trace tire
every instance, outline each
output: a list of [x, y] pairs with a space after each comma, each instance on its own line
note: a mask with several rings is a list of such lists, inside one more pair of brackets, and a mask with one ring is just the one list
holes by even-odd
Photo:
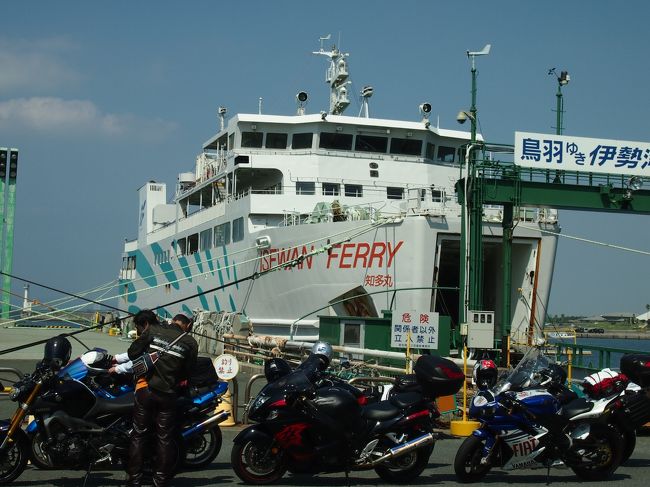
[[30, 442], [30, 460], [33, 465], [40, 469], [49, 470], [55, 468], [48, 454], [44, 451], [42, 446], [43, 442], [40, 433], [36, 432], [38, 433], [31, 435]]
[[200, 469], [212, 463], [219, 453], [222, 445], [222, 433], [219, 426], [211, 429], [207, 430], [200, 434], [194, 435], [184, 441], [184, 448], [183, 467], [187, 469]]
[[456, 454], [454, 462], [454, 468], [458, 481], [462, 483], [470, 483], [479, 481], [483, 479], [491, 469], [491, 465], [485, 465], [481, 464], [481, 459], [483, 455], [484, 440], [472, 435], [464, 440]]
[[375, 467], [375, 471], [381, 479], [389, 483], [402, 484], [409, 483], [421, 475], [428, 465], [430, 457], [434, 449], [434, 445], [429, 445], [420, 448]]
[[[620, 465], [624, 447], [621, 435], [614, 429], [605, 425], [597, 424], [591, 424], [589, 436], [584, 440], [575, 440], [571, 449], [573, 452], [580, 451], [579, 455], [580, 459], [572, 462], [571, 468], [577, 476], [584, 480], [603, 480], [609, 478]], [[591, 462], [591, 464], [581, 465], [584, 461]]]
[[[13, 442], [4, 450], [0, 452], [0, 485], [9, 484], [19, 477], [25, 469], [29, 456], [29, 439], [22, 429], [17, 429], [13, 437]], [[4, 440], [5, 434], [0, 439]]]
[[286, 463], [282, 450], [274, 453], [270, 448], [270, 443], [262, 440], [254, 439], [252, 440], [234, 444], [231, 453], [231, 461], [232, 467], [238, 477], [247, 484], [264, 485], [273, 483], [279, 480], [283, 476], [287, 469]]
[[636, 433], [633, 429], [632, 431], [626, 431], [622, 432], [623, 447], [621, 459], [620, 464], [624, 464], [630, 457], [634, 451], [636, 446]]

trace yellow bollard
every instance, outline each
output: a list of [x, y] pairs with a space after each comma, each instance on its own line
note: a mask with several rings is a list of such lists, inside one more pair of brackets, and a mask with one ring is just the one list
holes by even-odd
[[235, 426], [236, 424], [233, 418], [233, 412], [232, 397], [230, 393], [230, 389], [228, 389], [221, 398], [221, 402], [217, 405], [216, 410], [217, 413], [225, 411], [229, 413], [229, 417], [224, 421], [218, 424], [221, 426]]
[[468, 350], [465, 344], [464, 346], [464, 355], [463, 372], [465, 377], [463, 383], [463, 418], [464, 419], [450, 422], [450, 433], [455, 436], [459, 436], [463, 437], [471, 435], [473, 431], [480, 426], [480, 422], [467, 419], [467, 360]]

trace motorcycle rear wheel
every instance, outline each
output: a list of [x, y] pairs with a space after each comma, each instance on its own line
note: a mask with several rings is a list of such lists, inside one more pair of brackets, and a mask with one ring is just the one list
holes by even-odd
[[231, 461], [232, 467], [238, 477], [247, 484], [263, 485], [270, 484], [282, 478], [287, 469], [286, 461], [282, 450], [275, 452], [270, 448], [270, 443], [259, 440], [253, 440], [233, 445], [231, 456]]
[[[575, 451], [580, 450], [585, 450], [579, 454], [580, 459], [580, 463], [569, 465], [575, 474], [583, 480], [603, 480], [611, 476], [621, 463], [623, 448], [623, 441], [621, 435], [614, 429], [605, 425], [597, 424], [592, 424], [590, 427], [590, 432], [588, 436], [585, 440], [575, 440], [571, 450]], [[590, 465], [580, 465], [586, 459], [595, 462]]]
[[40, 469], [46, 470], [55, 468], [48, 454], [44, 450], [42, 445], [44, 443], [41, 437], [40, 433], [37, 433], [31, 436], [30, 449], [30, 460], [33, 465]]
[[[0, 451], [0, 485], [9, 484], [19, 477], [25, 469], [29, 456], [29, 440], [23, 430], [17, 429], [13, 437], [13, 441], [7, 446], [5, 450]], [[0, 439], [0, 441], [4, 440], [4, 434]]]
[[630, 457], [634, 451], [636, 446], [636, 433], [633, 429], [632, 431], [627, 431], [623, 432], [622, 436], [624, 445], [623, 448], [622, 456], [620, 464], [624, 464]]
[[192, 437], [185, 440], [184, 448], [185, 452], [183, 459], [183, 467], [190, 469], [200, 469], [212, 463], [220, 451], [222, 444], [222, 431], [217, 427], [205, 431], [201, 434]]
[[380, 478], [387, 482], [398, 484], [406, 484], [417, 478], [426, 468], [435, 445], [430, 445], [418, 449], [375, 467], [375, 471]]
[[456, 454], [454, 462], [454, 469], [459, 482], [464, 483], [470, 483], [479, 481], [484, 478], [491, 469], [491, 465], [487, 464], [481, 464], [481, 460], [483, 456], [484, 440], [470, 434], [470, 436], [464, 440]]

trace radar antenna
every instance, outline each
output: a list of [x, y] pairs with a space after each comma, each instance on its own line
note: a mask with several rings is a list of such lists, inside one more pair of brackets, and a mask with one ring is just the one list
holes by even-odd
[[329, 33], [327, 36], [319, 38], [320, 42], [320, 50], [311, 54], [326, 56], [330, 59], [330, 64], [326, 73], [326, 83], [330, 84], [330, 100], [329, 113], [336, 115], [342, 114], [350, 103], [347, 85], [351, 83], [348, 81], [349, 73], [346, 58], [350, 55], [347, 53], [343, 53], [338, 50], [336, 46], [332, 46], [330, 51], [323, 50], [323, 41], [331, 39], [331, 35]]

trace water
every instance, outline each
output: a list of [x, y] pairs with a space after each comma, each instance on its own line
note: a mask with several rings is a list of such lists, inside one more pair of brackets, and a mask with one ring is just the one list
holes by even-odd
[[[648, 339], [610, 338], [577, 338], [577, 344], [582, 345], [604, 347], [618, 349], [638, 350], [639, 352], [650, 353], [650, 336]], [[585, 356], [583, 359], [583, 364], [591, 368], [599, 368], [599, 352], [593, 351], [591, 356]], [[621, 353], [612, 352], [610, 364], [604, 363], [603, 368], [608, 367], [619, 370], [620, 358], [624, 355]], [[568, 339], [554, 339], [548, 340], [552, 343], [560, 343], [573, 344], [573, 339]], [[566, 361], [566, 355], [560, 359]]]

